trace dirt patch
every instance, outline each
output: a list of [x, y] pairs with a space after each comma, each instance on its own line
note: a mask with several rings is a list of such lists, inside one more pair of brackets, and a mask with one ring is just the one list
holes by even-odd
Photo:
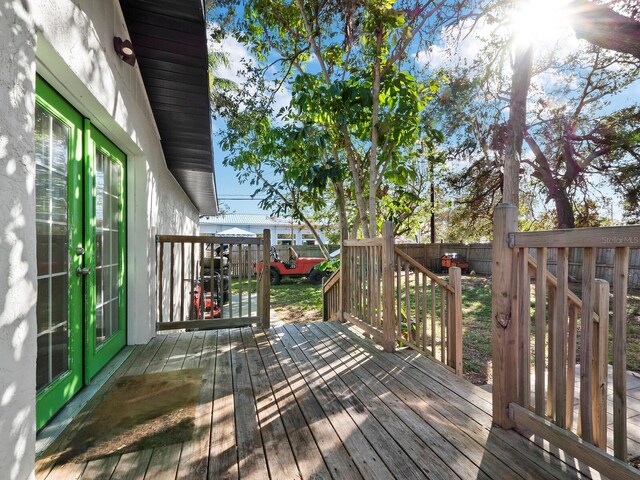
[[178, 371], [121, 377], [91, 413], [80, 416], [69, 425], [67, 431], [75, 433], [68, 439], [66, 447], [54, 457], [46, 458], [45, 462], [54, 461], [59, 464], [66, 463], [81, 463], [115, 454], [119, 454], [183, 442], [192, 438], [195, 427], [195, 413], [202, 381], [202, 369], [191, 369]]
[[308, 310], [308, 308], [292, 305], [287, 307], [279, 307], [274, 309], [285, 323], [307, 323], [311, 322], [322, 321], [322, 312], [315, 309]]

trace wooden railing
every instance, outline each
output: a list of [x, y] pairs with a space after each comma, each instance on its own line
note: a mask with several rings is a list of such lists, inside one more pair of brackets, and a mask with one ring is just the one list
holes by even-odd
[[156, 269], [157, 279], [157, 330], [216, 328], [259, 324], [268, 329], [270, 322], [270, 281], [269, 277], [270, 245], [269, 230], [265, 230], [263, 238], [167, 235], [157, 235]]
[[341, 286], [340, 281], [341, 273], [339, 269], [323, 282], [323, 321], [335, 320], [340, 318], [340, 290]]
[[458, 374], [462, 374], [462, 314], [460, 268], [450, 268], [450, 278], [448, 283], [421, 265], [400, 249], [395, 247], [392, 224], [385, 221], [381, 238], [357, 240], [343, 240], [341, 247], [341, 268], [326, 283], [323, 290], [325, 320], [339, 318], [359, 326], [383, 346], [386, 351], [394, 351], [397, 345], [408, 346], [449, 366]]
[[395, 272], [396, 290], [395, 300], [396, 306], [396, 336], [397, 340], [426, 355], [431, 356], [452, 368], [457, 374], [463, 375], [462, 332], [461, 272], [458, 267], [449, 268], [449, 284], [427, 269], [403, 251], [396, 247], [394, 251], [396, 268]]
[[[626, 388], [626, 337], [629, 247], [640, 246], [640, 226], [509, 233], [505, 228], [516, 207], [504, 206], [497, 209], [494, 226], [493, 330], [494, 420], [503, 427], [516, 427], [541, 436], [611, 478], [638, 478], [638, 471], [627, 465]], [[613, 441], [615, 458], [607, 454], [607, 408], [610, 296], [609, 283], [596, 278], [596, 248], [615, 247], [614, 281], [612, 286], [613, 360]], [[568, 263], [569, 248], [583, 248], [583, 274], [580, 297], [571, 291]], [[550, 275], [546, 266], [547, 253], [550, 248], [557, 249], [557, 276]], [[532, 276], [535, 296], [532, 330]], [[579, 391], [577, 400], [578, 408], [574, 411], [574, 389]], [[505, 406], [508, 418], [502, 417]], [[576, 377], [576, 363], [580, 365]], [[529, 254], [535, 252], [536, 260]]]

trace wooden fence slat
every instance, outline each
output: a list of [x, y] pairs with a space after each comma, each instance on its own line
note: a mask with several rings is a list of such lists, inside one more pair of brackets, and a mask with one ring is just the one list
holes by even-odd
[[531, 296], [530, 291], [530, 281], [527, 249], [522, 248], [518, 250], [517, 264], [518, 272], [517, 278], [518, 294], [518, 311], [517, 316], [519, 323], [518, 330], [519, 370], [520, 374], [518, 377], [519, 384], [518, 389], [520, 404], [523, 406], [528, 407], [530, 403], [531, 368], [530, 363], [530, 300]]
[[163, 278], [164, 256], [164, 243], [160, 241], [159, 250], [160, 250], [158, 260], [158, 315], [159, 313], [158, 319], [159, 323], [163, 321]]
[[568, 248], [564, 247], [558, 249], [558, 262], [557, 271], [558, 285], [557, 290], [555, 315], [553, 324], [554, 330], [553, 347], [556, 373], [555, 378], [555, 390], [556, 394], [555, 403], [555, 416], [556, 424], [562, 428], [566, 428], [566, 396], [562, 393], [566, 391], [566, 373], [567, 369], [566, 360], [568, 305], [567, 292], [568, 294]]
[[621, 460], [627, 461], [627, 427], [626, 420], [627, 400], [626, 393], [626, 352], [627, 330], [627, 302], [628, 280], [629, 247], [617, 247], [615, 251], [613, 285], [613, 396], [614, 438], [614, 455]]
[[462, 338], [463, 334], [462, 329], [462, 305], [461, 300], [462, 294], [461, 273], [461, 269], [457, 267], [450, 267], [449, 272], [450, 285], [454, 288], [454, 292], [449, 294], [450, 301], [449, 306], [451, 325], [449, 332], [451, 338], [450, 361], [450, 365], [454, 370], [457, 375], [462, 376], [463, 372], [463, 347]]
[[593, 315], [594, 307], [593, 303], [596, 271], [596, 253], [594, 248], [585, 248], [583, 256], [582, 299], [580, 363], [580, 435], [586, 441], [593, 443], [593, 425], [591, 417], [593, 413], [593, 385], [592, 387], [594, 365], [593, 358], [594, 346]]
[[386, 352], [391, 352], [395, 351], [396, 339], [396, 332], [401, 333], [400, 329], [396, 329], [396, 321], [394, 317], [395, 310], [394, 299], [394, 281], [393, 277], [394, 273], [394, 249], [393, 226], [390, 222], [383, 222], [382, 233], [383, 242], [381, 250], [383, 292], [384, 330], [384, 341], [383, 346]]
[[567, 351], [566, 390], [565, 410], [566, 428], [570, 430], [573, 428], [574, 397], [576, 360], [577, 338], [577, 309], [575, 305], [569, 303], [568, 312]]
[[421, 347], [423, 350], [427, 350], [427, 322], [428, 318], [427, 307], [427, 283], [428, 277], [422, 273], [422, 325], [423, 329], [422, 334], [422, 343]]
[[180, 306], [180, 313], [179, 320], [185, 320], [184, 315], [184, 301], [185, 279], [185, 243], [180, 243], [181, 251], [181, 263], [180, 286], [180, 297], [181, 301]]
[[436, 331], [436, 296], [435, 283], [431, 279], [430, 286], [430, 290], [431, 294], [430, 298], [431, 304], [431, 342], [432, 356], [436, 359], [436, 344], [437, 340]]
[[447, 364], [447, 357], [449, 353], [446, 348], [446, 340], [448, 333], [445, 318], [446, 320], [446, 293], [445, 289], [441, 285], [440, 290], [440, 318], [441, 340], [441, 356], [440, 361], [445, 364]]
[[608, 384], [608, 354], [609, 332], [609, 283], [603, 280], [596, 279], [594, 283], [595, 288], [594, 297], [594, 307], [600, 321], [594, 325], [593, 337], [596, 341], [593, 362], [596, 367], [592, 370], [594, 377], [592, 381], [593, 395], [593, 444], [606, 450], [607, 446], [607, 406]]
[[171, 271], [170, 278], [170, 308], [169, 315], [170, 321], [173, 321], [175, 313], [174, 306], [174, 280], [175, 276], [174, 265], [175, 261], [174, 256], [174, 244], [172, 241], [170, 244], [170, 273]]
[[554, 323], [556, 304], [557, 286], [548, 290], [549, 299], [548, 306], [548, 364], [547, 397], [546, 412], [548, 417], [555, 418], [556, 404], [555, 406], [556, 386], [556, 371], [555, 364], [556, 364], [554, 347], [557, 334]]
[[[545, 341], [546, 323], [547, 271], [546, 261], [538, 262], [538, 267], [536, 271], [535, 296], [535, 414], [542, 417], [545, 413], [545, 371], [546, 363], [545, 359], [546, 343]], [[536, 257], [546, 259], [547, 253], [547, 248], [538, 248]]]
[[191, 244], [191, 256], [192, 260], [191, 264], [190, 287], [190, 309], [189, 320], [195, 318], [195, 304], [194, 300], [197, 275], [196, 270], [196, 245], [193, 241]]

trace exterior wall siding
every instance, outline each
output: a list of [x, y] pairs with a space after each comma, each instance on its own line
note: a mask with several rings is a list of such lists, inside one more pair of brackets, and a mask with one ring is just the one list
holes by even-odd
[[34, 126], [35, 92], [35, 35], [33, 12], [36, 2], [13, 0], [0, 3], [0, 111], [0, 369], [0, 437], [2, 444], [0, 451], [0, 476], [11, 480], [33, 478], [35, 437], [36, 317], [36, 256]]
[[128, 230], [127, 251], [128, 273], [128, 343], [145, 343], [155, 332], [155, 233], [194, 234], [198, 232], [198, 212], [166, 167], [158, 134], [138, 67], [132, 67], [119, 60], [113, 49], [113, 36], [128, 37], [119, 4], [116, 0], [95, 1], [85, 0], [8, 0], [0, 4], [0, 161], [0, 331], [0, 425], [2, 478], [14, 480], [34, 477], [35, 428], [36, 315], [36, 259], [34, 125], [36, 71], [104, 134], [126, 153], [128, 182]]

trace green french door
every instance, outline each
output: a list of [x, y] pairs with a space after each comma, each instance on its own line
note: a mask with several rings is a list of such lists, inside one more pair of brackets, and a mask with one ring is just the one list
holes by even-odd
[[36, 179], [35, 185], [38, 294], [36, 306], [37, 314], [37, 429], [41, 427], [124, 346], [126, 338], [125, 232], [125, 156], [114, 144], [92, 127], [90, 123], [44, 81], [38, 76], [36, 90], [35, 135]]

